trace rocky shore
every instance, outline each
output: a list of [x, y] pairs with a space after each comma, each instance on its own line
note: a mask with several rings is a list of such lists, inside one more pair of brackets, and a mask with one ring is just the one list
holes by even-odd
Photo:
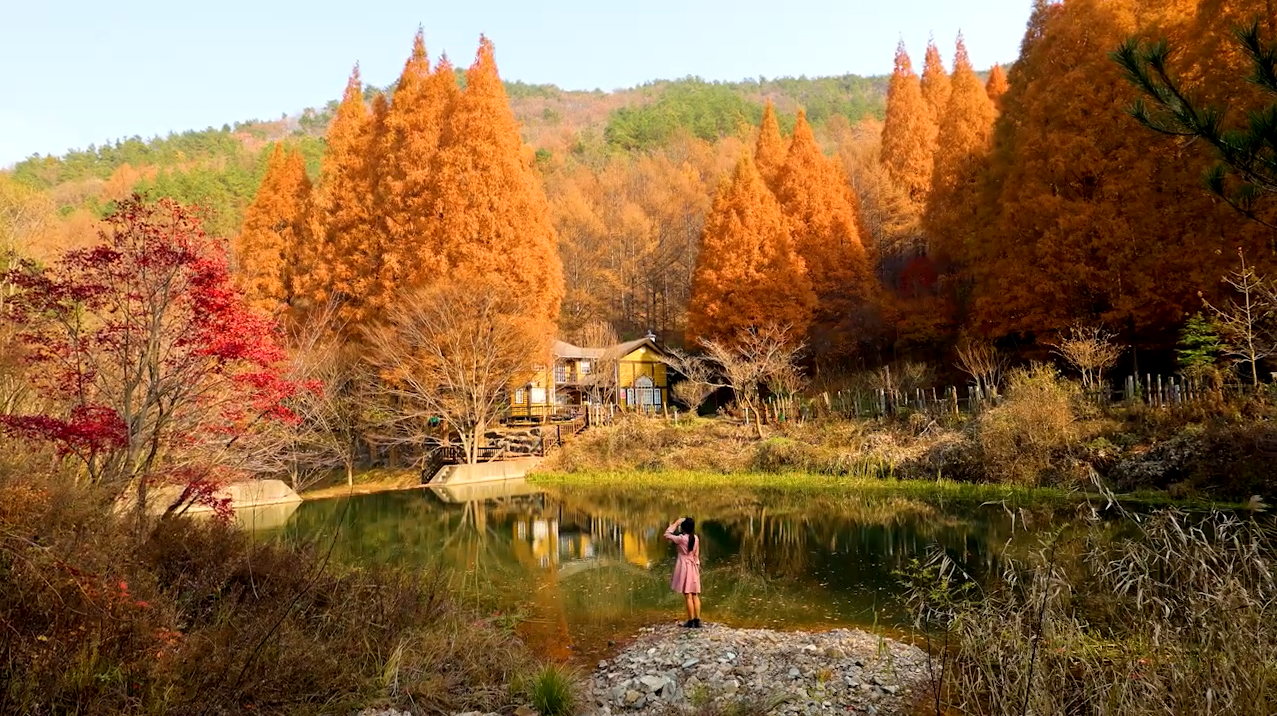
[[643, 716], [744, 700], [778, 716], [817, 714], [906, 714], [916, 691], [926, 680], [926, 654], [916, 647], [856, 630], [842, 629], [819, 633], [730, 628], [712, 623], [697, 631], [672, 624], [645, 628], [633, 642], [613, 658], [599, 662], [588, 683], [589, 703], [597, 714], [631, 714]]

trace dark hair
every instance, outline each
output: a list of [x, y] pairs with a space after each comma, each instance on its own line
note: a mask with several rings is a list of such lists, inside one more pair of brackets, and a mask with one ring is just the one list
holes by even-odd
[[688, 545], [688, 551], [690, 552], [694, 549], [696, 540], [695, 529], [695, 522], [693, 518], [687, 517], [682, 522], [679, 529], [681, 533], [689, 536]]

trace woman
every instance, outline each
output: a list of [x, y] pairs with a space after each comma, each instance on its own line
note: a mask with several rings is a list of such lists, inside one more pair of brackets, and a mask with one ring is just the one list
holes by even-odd
[[683, 626], [689, 628], [700, 628], [701, 589], [699, 552], [700, 542], [695, 534], [695, 523], [693, 518], [675, 518], [665, 532], [665, 538], [676, 545], [677, 555], [671, 585], [673, 592], [684, 594], [688, 620]]

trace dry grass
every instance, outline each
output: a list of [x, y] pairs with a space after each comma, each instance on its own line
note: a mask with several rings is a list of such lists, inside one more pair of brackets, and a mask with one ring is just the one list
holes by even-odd
[[922, 713], [1003, 716], [1030, 714], [1081, 714], [1136, 716], [1159, 714], [1234, 714], [1238, 716], [1270, 716], [1277, 699], [1277, 587], [1273, 569], [1277, 564], [1271, 524], [1261, 524], [1221, 512], [1203, 516], [1164, 510], [1145, 521], [1129, 520], [1117, 526], [1096, 522], [1079, 536], [1051, 535], [1030, 558], [1008, 563], [997, 582], [981, 590], [942, 556], [912, 574], [912, 608], [932, 647], [933, 680]]
[[221, 523], [171, 520], [138, 532], [133, 521], [123, 522], [90, 493], [69, 489], [67, 480], [0, 473], [0, 647], [0, 713], [45, 714], [292, 714], [347, 713], [372, 704], [411, 706], [433, 712], [508, 710], [521, 703], [509, 685], [536, 665], [517, 639], [452, 603], [447, 579], [440, 572], [407, 572], [389, 568], [339, 569], [328, 563], [326, 545], [291, 547], [260, 543]]

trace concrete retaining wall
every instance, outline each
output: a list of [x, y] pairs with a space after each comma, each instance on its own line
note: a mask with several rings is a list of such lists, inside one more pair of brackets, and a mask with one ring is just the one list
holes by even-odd
[[448, 485], [471, 484], [520, 478], [524, 477], [541, 462], [541, 458], [531, 457], [500, 461], [496, 461], [467, 465], [444, 465], [429, 482], [430, 485]]

